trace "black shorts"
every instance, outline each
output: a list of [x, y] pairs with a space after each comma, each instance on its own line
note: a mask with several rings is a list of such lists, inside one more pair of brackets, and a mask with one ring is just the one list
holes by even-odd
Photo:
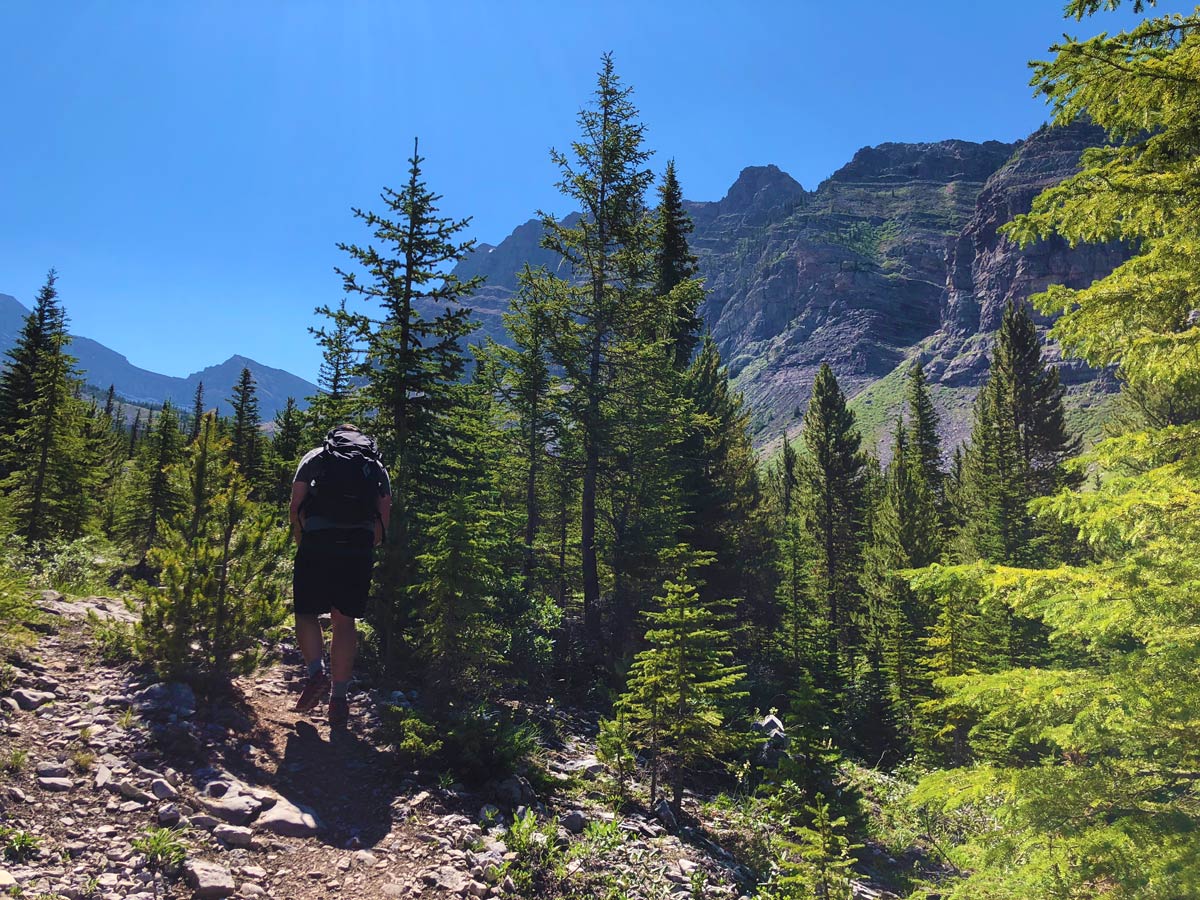
[[362, 618], [365, 614], [372, 579], [374, 533], [361, 529], [324, 529], [303, 534], [295, 558], [293, 582], [294, 612], [299, 615], [317, 615], [329, 612], [332, 607], [347, 617]]

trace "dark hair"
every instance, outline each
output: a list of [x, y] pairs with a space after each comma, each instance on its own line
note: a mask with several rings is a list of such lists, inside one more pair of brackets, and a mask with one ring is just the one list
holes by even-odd
[[331, 430], [334, 431], [348, 431], [358, 433], [362, 433], [358, 427], [350, 423], [342, 423]]

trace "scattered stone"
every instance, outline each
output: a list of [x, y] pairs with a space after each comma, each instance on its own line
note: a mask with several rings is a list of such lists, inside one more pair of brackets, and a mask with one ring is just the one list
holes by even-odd
[[183, 868], [187, 882], [194, 889], [197, 900], [219, 900], [234, 893], [236, 886], [230, 872], [222, 866], [202, 860], [189, 860]]
[[220, 820], [212, 816], [200, 814], [196, 815], [190, 817], [190, 823], [195, 826], [204, 830], [211, 831], [220, 824]]
[[95, 775], [94, 784], [97, 789], [103, 788], [111, 782], [113, 775], [112, 771], [106, 764], [101, 764], [98, 768]]
[[161, 800], [173, 800], [178, 799], [179, 793], [169, 782], [162, 778], [155, 778], [151, 785], [151, 791], [155, 797]]
[[132, 702], [140, 711], [147, 713], [172, 714], [184, 718], [192, 716], [196, 710], [196, 701], [194, 693], [190, 686], [181, 682], [161, 682], [151, 685], [133, 695]]
[[223, 823], [216, 826], [212, 833], [217, 839], [231, 846], [242, 847], [249, 846], [253, 838], [253, 832], [250, 828]]
[[673, 831], [679, 826], [673, 811], [668, 803], [665, 799], [660, 799], [653, 809], [653, 814], [669, 831]]
[[259, 880], [263, 880], [267, 878], [268, 873], [264, 868], [254, 865], [241, 867], [241, 873], [248, 878]]
[[225, 796], [218, 799], [202, 799], [201, 804], [210, 813], [231, 824], [242, 825], [249, 821], [262, 805], [259, 801], [247, 795]]
[[2, 709], [6, 715], [14, 715], [20, 711], [20, 705], [16, 700], [7, 696], [0, 699], [0, 709]]
[[57, 699], [53, 693], [25, 688], [19, 688], [11, 691], [11, 696], [17, 703], [22, 710], [31, 711]]
[[157, 814], [157, 819], [160, 826], [167, 827], [171, 827], [179, 823], [181, 817], [181, 813], [178, 807], [173, 804], [168, 803], [159, 807]]
[[559, 823], [565, 829], [572, 834], [577, 835], [582, 834], [586, 826], [587, 822], [586, 818], [582, 812], [578, 810], [571, 810], [560, 818]]
[[498, 783], [495, 789], [495, 799], [500, 805], [512, 808], [532, 804], [536, 799], [536, 795], [528, 781], [521, 776], [513, 775]]
[[56, 761], [43, 761], [38, 763], [35, 770], [38, 777], [53, 778], [62, 778], [69, 776], [69, 770], [65, 765]]
[[6, 890], [17, 885], [15, 878], [7, 870], [0, 868], [0, 889]]
[[281, 797], [273, 807], [262, 814], [255, 823], [261, 828], [282, 836], [295, 837], [306, 837], [315, 834], [321, 826], [315, 816]]
[[19, 788], [15, 786], [9, 786], [7, 789], [7, 794], [10, 800], [14, 802], [28, 802], [27, 795]]
[[40, 788], [49, 792], [65, 792], [70, 791], [75, 787], [70, 778], [54, 777], [50, 778], [38, 778], [37, 782]]

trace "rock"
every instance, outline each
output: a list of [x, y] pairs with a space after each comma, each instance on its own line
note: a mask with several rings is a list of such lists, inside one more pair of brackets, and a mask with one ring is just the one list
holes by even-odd
[[478, 898], [484, 898], [488, 896], [491, 890], [488, 884], [473, 879], [468, 886], [467, 890], [470, 896]]
[[581, 834], [585, 829], [587, 822], [586, 818], [582, 812], [578, 810], [572, 810], [562, 816], [559, 820], [559, 824], [569, 832], [575, 835]]
[[675, 831], [678, 826], [677, 820], [668, 802], [664, 799], [660, 799], [653, 809], [653, 813], [658, 820], [670, 831]]
[[5, 715], [15, 715], [21, 708], [19, 703], [14, 698], [6, 696], [0, 699], [0, 707], [4, 712]]
[[261, 897], [266, 896], [266, 890], [260, 886], [250, 882], [241, 884], [240, 892], [242, 896], [251, 897]]
[[605, 766], [593, 755], [570, 761], [562, 765], [562, 771], [588, 778], [597, 778], [605, 772]]
[[190, 824], [203, 830], [212, 831], [217, 825], [221, 824], [219, 819], [212, 816], [200, 814], [189, 817]]
[[37, 782], [40, 788], [49, 792], [64, 792], [71, 791], [74, 787], [73, 782], [68, 778], [38, 778]]
[[257, 880], [263, 880], [267, 878], [268, 873], [264, 868], [257, 866], [251, 865], [242, 867], [241, 872], [245, 877]]
[[164, 715], [171, 714], [184, 718], [192, 716], [196, 709], [196, 700], [193, 690], [186, 684], [179, 682], [159, 682], [135, 693], [132, 699], [133, 705], [143, 713]]
[[28, 801], [27, 795], [19, 788], [11, 785], [7, 787], [7, 796], [14, 802], [22, 803]]
[[255, 823], [258, 827], [282, 836], [295, 837], [306, 837], [314, 834], [320, 829], [320, 824], [314, 815], [284, 799], [280, 798], [273, 807], [262, 814]]
[[160, 826], [167, 827], [171, 827], [179, 823], [181, 817], [181, 813], [178, 807], [173, 804], [168, 803], [159, 807], [157, 814], [157, 819]]
[[12, 691], [11, 695], [22, 710], [31, 711], [55, 700], [57, 696], [50, 692], [39, 691], [27, 688], [19, 688]]
[[201, 799], [201, 805], [210, 813], [225, 821], [235, 825], [242, 825], [249, 821], [261, 808], [262, 804], [257, 800], [247, 795], [236, 795], [213, 799]]
[[471, 879], [464, 873], [452, 866], [442, 866], [437, 869], [422, 876], [426, 884], [437, 887], [454, 894], [465, 894], [469, 889]]
[[244, 847], [251, 845], [253, 837], [253, 832], [250, 828], [223, 823], [216, 826], [212, 833], [217, 839], [231, 846]]
[[111, 782], [113, 775], [112, 771], [106, 764], [101, 764], [96, 771], [94, 779], [94, 786], [99, 789], [104, 787]]
[[53, 778], [62, 778], [69, 776], [69, 770], [65, 765], [56, 761], [43, 761], [36, 765], [35, 772], [38, 777]]
[[505, 779], [497, 784], [494, 791], [496, 801], [502, 806], [512, 808], [532, 804], [536, 799], [536, 795], [528, 781], [520, 776], [514, 775]]
[[17, 885], [16, 880], [12, 874], [3, 868], [0, 868], [0, 889], [5, 891]]
[[185, 878], [194, 891], [194, 895], [197, 900], [219, 900], [234, 893], [236, 886], [232, 876], [228, 870], [217, 864], [201, 860], [189, 860], [184, 867]]
[[151, 785], [151, 791], [155, 797], [161, 800], [174, 800], [179, 798], [179, 792], [168, 782], [162, 778], [155, 778]]
[[114, 782], [109, 784], [109, 788], [130, 800], [135, 801], [140, 804], [152, 803], [155, 798], [128, 781]]

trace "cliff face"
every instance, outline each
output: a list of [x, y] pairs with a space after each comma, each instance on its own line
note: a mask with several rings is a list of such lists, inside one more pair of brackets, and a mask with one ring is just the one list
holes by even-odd
[[[865, 399], [907, 360], [918, 355], [929, 364], [931, 379], [946, 392], [942, 404], [950, 436], [962, 435], [967, 398], [984, 378], [989, 339], [1009, 298], [1021, 299], [1055, 281], [1078, 287], [1106, 273], [1125, 257], [1119, 247], [1071, 249], [1056, 239], [1021, 250], [997, 232], [1001, 225], [1028, 208], [1035, 195], [1075, 171], [1081, 150], [1102, 142], [1103, 135], [1091, 125], [1041, 130], [1022, 143], [948, 141], [918, 144], [886, 144], [865, 149], [811, 192], [775, 166], [747, 167], [720, 201], [687, 204], [696, 226], [691, 242], [709, 293], [701, 311], [753, 413], [752, 426], [761, 442], [795, 430], [820, 363], [829, 362], [847, 394]], [[485, 247], [458, 266], [458, 275], [488, 274], [488, 285], [474, 300], [485, 331], [496, 336], [521, 263], [556, 264], [538, 245], [540, 226], [531, 220], [495, 248]], [[1065, 375], [1071, 384], [1092, 384], [1096, 375], [1075, 363]]]

